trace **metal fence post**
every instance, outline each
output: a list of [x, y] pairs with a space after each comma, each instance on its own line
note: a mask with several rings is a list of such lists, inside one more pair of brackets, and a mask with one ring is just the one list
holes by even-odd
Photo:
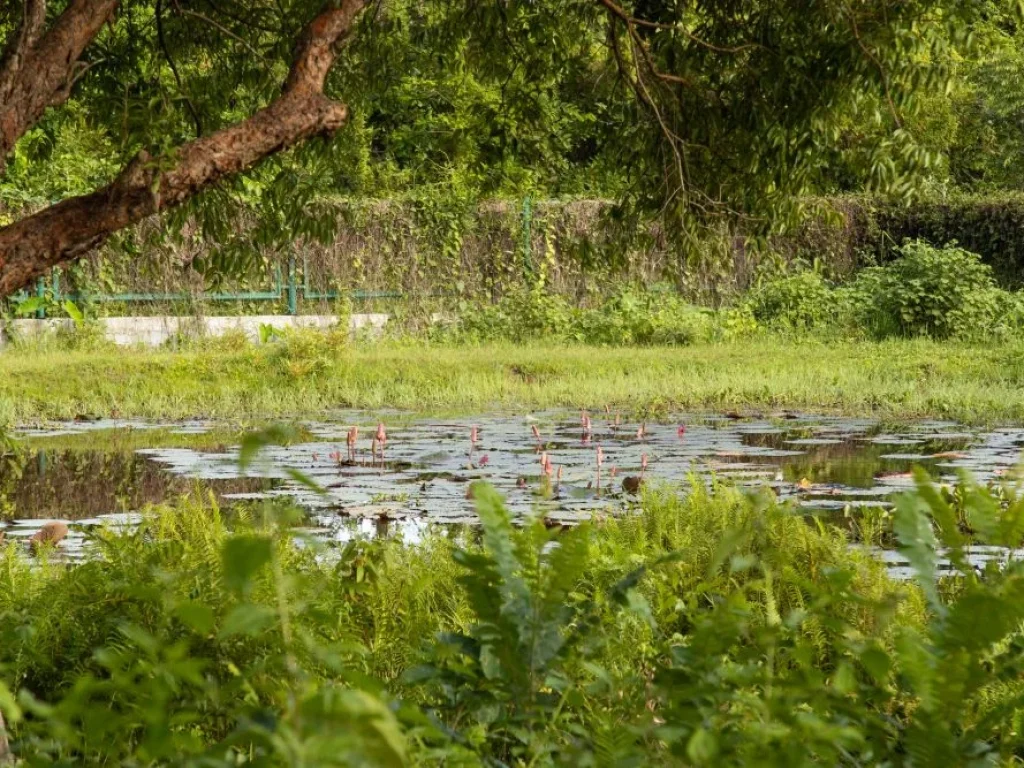
[[296, 267], [294, 254], [289, 257], [288, 274], [288, 288], [287, 292], [288, 312], [291, 315], [297, 315], [297, 290], [295, 269]]
[[41, 303], [45, 298], [46, 287], [44, 278], [41, 276], [37, 279], [36, 292], [37, 298], [41, 300], [40, 305], [36, 311], [36, 315], [37, 319], [44, 319], [46, 316], [46, 312], [45, 303]]

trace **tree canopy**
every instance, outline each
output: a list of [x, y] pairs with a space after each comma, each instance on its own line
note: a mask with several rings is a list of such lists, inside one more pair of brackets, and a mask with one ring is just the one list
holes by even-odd
[[[226, 239], [240, 209], [255, 212], [265, 237], [330, 236], [334, 222], [318, 212], [317, 202], [333, 196], [386, 196], [413, 190], [483, 197], [527, 193], [615, 196], [629, 210], [658, 214], [681, 235], [719, 218], [766, 231], [792, 220], [806, 194], [852, 184], [870, 184], [905, 194], [924, 172], [949, 163], [949, 143], [929, 141], [929, 112], [959, 67], [957, 47], [968, 40], [969, 22], [981, 17], [1006, 50], [1014, 47], [1015, 29], [995, 8], [964, 0], [482, 0], [49, 0], [3, 0], [0, 31], [6, 42], [0, 70], [0, 150], [6, 176], [0, 183], [8, 223], [0, 232], [0, 296], [12, 293], [55, 265], [82, 257], [120, 230], [148, 217], [176, 209], [165, 228], [173, 233], [190, 220], [211, 238]], [[1010, 79], [1010, 74], [981, 60], [971, 67], [976, 79]], [[991, 174], [966, 150], [955, 171], [965, 176]], [[983, 108], [967, 100], [957, 110]]]

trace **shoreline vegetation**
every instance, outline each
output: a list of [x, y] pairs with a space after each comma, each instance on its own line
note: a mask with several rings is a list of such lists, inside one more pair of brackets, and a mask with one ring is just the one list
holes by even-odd
[[[293, 547], [298, 519], [270, 503], [227, 513], [198, 497], [147, 511], [138, 530], [98, 532], [93, 541], [100, 556], [72, 569], [46, 556], [34, 567], [10, 545], [0, 548], [0, 693], [15, 753], [29, 765], [72, 755], [91, 763], [192, 761], [206, 765], [359, 765], [878, 764], [914, 755], [914, 764], [1009, 762], [1019, 747], [1022, 655], [1019, 630], [1024, 572], [1019, 561], [979, 576], [964, 559], [965, 527], [985, 543], [1006, 546], [1018, 537], [1024, 518], [1020, 501], [1000, 508], [989, 490], [971, 485], [961, 497], [919, 481], [919, 488], [897, 506], [894, 529], [920, 581], [894, 583], [877, 561], [834, 526], [812, 526], [770, 497], [696, 483], [685, 496], [668, 489], [646, 491], [634, 514], [549, 531], [538, 518], [516, 531], [495, 491], [474, 486], [480, 535], [466, 539], [433, 532], [413, 548], [397, 540], [355, 541], [327, 551], [310, 542]], [[958, 570], [956, 579], [936, 581], [939, 541]]]
[[175, 351], [100, 347], [74, 350], [38, 342], [16, 346], [0, 354], [0, 424], [13, 425], [48, 420], [109, 417], [165, 419], [202, 418], [268, 420], [339, 408], [396, 409], [426, 413], [606, 406], [650, 418], [680, 410], [735, 410], [770, 414], [788, 409], [889, 419], [942, 418], [989, 426], [1024, 420], [1024, 342], [1009, 341], [993, 344], [909, 340], [824, 342], [766, 336], [749, 339], [668, 347], [624, 348], [542, 343], [414, 344], [391, 341], [351, 343], [330, 334], [296, 333], [271, 344], [253, 345], [238, 337], [201, 341]]

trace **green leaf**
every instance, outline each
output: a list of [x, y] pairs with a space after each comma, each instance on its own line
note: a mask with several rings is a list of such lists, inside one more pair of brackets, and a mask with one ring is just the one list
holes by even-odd
[[251, 636], [259, 634], [274, 624], [277, 614], [271, 609], [265, 606], [243, 603], [233, 608], [225, 617], [219, 633], [220, 637], [225, 638], [237, 635], [244, 635]]
[[233, 536], [224, 543], [222, 550], [222, 562], [224, 570], [225, 580], [229, 587], [237, 591], [241, 591], [248, 587], [254, 576], [272, 559], [272, 543], [267, 537], [248, 536]]
[[878, 685], [883, 685], [887, 682], [892, 662], [888, 653], [879, 647], [869, 647], [861, 653], [860, 658], [862, 664]]
[[84, 315], [75, 303], [69, 299], [68, 299], [63, 302], [62, 306], [65, 312], [72, 320], [77, 328], [81, 328], [84, 323]]
[[39, 310], [46, 306], [46, 300], [42, 297], [31, 297], [18, 304], [14, 311], [17, 316], [26, 316], [34, 314]]
[[269, 445], [285, 445], [294, 440], [298, 434], [294, 428], [282, 425], [274, 425], [262, 430], [249, 433], [244, 436], [241, 442], [238, 459], [240, 468], [244, 470], [248, 468], [262, 449]]
[[10, 723], [19, 723], [23, 715], [22, 710], [9, 688], [2, 682], [0, 682], [0, 711]]
[[177, 604], [174, 609], [174, 614], [180, 621], [199, 635], [206, 635], [213, 630], [215, 622], [214, 612], [208, 605], [195, 601], [187, 600]]
[[717, 740], [714, 734], [702, 727], [694, 731], [687, 743], [686, 754], [690, 761], [696, 764], [703, 764], [711, 762], [717, 754], [718, 750]]
[[900, 549], [917, 573], [919, 583], [928, 600], [931, 608], [939, 615], [944, 615], [946, 610], [940, 599], [937, 588], [937, 543], [930, 519], [924, 512], [922, 499], [918, 495], [905, 494], [897, 498], [893, 526]]

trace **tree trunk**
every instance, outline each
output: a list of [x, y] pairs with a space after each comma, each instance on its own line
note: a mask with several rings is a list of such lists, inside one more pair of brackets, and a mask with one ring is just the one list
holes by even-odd
[[111, 234], [158, 212], [178, 205], [227, 176], [241, 172], [262, 159], [316, 135], [330, 135], [344, 125], [348, 116], [347, 107], [324, 96], [323, 85], [336, 56], [336, 47], [347, 34], [367, 0], [342, 0], [338, 7], [325, 9], [307, 26], [299, 40], [294, 62], [280, 96], [248, 119], [188, 143], [158, 159], [141, 152], [108, 186], [87, 195], [68, 199], [0, 229], [0, 297], [10, 295], [59, 264], [78, 259], [102, 244]]

